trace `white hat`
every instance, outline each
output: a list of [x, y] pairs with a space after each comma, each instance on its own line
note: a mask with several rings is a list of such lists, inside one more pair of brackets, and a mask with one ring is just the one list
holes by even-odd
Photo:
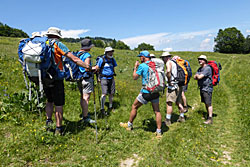
[[201, 55], [197, 58], [199, 59], [203, 59], [207, 61], [207, 57], [205, 55]]
[[33, 32], [32, 35], [31, 39], [32, 38], [37, 37], [41, 37], [41, 34], [38, 32]]
[[110, 51], [114, 52], [114, 49], [111, 47], [106, 47], [104, 53], [105, 55], [107, 51], [108, 52], [112, 52]]
[[171, 57], [173, 55], [168, 52], [163, 52], [161, 56], [159, 57], [169, 57], [170, 56]]
[[55, 35], [61, 38], [62, 37], [61, 32], [62, 31], [58, 28], [54, 27], [50, 27], [47, 32], [46, 35]]
[[150, 53], [150, 57], [153, 58], [157, 57], [153, 54], [151, 53]]

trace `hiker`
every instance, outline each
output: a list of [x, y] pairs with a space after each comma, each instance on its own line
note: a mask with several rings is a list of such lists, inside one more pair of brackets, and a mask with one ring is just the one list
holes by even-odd
[[206, 63], [208, 63], [207, 58], [205, 55], [202, 55], [198, 57], [198, 61], [201, 67], [198, 70], [194, 77], [195, 80], [198, 80], [198, 85], [200, 89], [201, 102], [205, 103], [205, 105], [208, 115], [208, 117], [207, 120], [203, 123], [207, 124], [211, 124], [213, 123], [212, 116], [213, 112], [212, 101], [213, 83], [212, 85], [212, 71], [211, 67]]
[[162, 121], [159, 105], [159, 93], [150, 93], [148, 90], [144, 89], [144, 85], [146, 85], [148, 73], [149, 66], [146, 64], [149, 63], [151, 60], [150, 55], [148, 51], [141, 51], [139, 55], [136, 57], [139, 57], [141, 62], [141, 65], [138, 60], [137, 62], [136, 60], [133, 71], [133, 79], [136, 80], [141, 76], [142, 76], [142, 86], [143, 88], [141, 89], [139, 94], [135, 100], [132, 106], [132, 109], [130, 115], [129, 121], [126, 123], [121, 122], [120, 125], [122, 127], [127, 129], [128, 130], [132, 130], [133, 128], [133, 122], [136, 117], [137, 113], [137, 111], [143, 104], [147, 104], [150, 101], [152, 105], [153, 111], [155, 112], [157, 128], [156, 131], [156, 137], [158, 138], [162, 137], [161, 128], [161, 119]]
[[[93, 74], [92, 70], [94, 70], [95, 68], [94, 66], [91, 70], [81, 67], [79, 67], [80, 71], [82, 74], [82, 78], [81, 80], [77, 82], [79, 90], [81, 95], [80, 99], [80, 103], [82, 110], [82, 122], [87, 123], [96, 123], [96, 121], [91, 119], [88, 115], [88, 106], [91, 93], [91, 91], [92, 93], [94, 88], [93, 85]], [[79, 52], [78, 51], [78, 55], [81, 54], [80, 57], [81, 60], [87, 64], [92, 65], [91, 60], [91, 56], [89, 52], [94, 45], [91, 41], [90, 39], [83, 39], [81, 42], [81, 48]]]
[[183, 109], [181, 96], [182, 90], [182, 86], [178, 86], [178, 81], [175, 80], [175, 79], [177, 75], [177, 65], [171, 60], [172, 56], [169, 52], [163, 52], [161, 56], [162, 59], [166, 65], [166, 76], [167, 86], [166, 101], [167, 109], [166, 114], [166, 118], [164, 122], [165, 122], [166, 126], [170, 126], [171, 124], [171, 117], [173, 110], [173, 106], [171, 105], [175, 102], [178, 107], [180, 113], [179, 120], [178, 118], [177, 122], [185, 122], [184, 113], [184, 109]]
[[33, 32], [31, 38], [29, 39], [34, 39], [36, 37], [41, 37], [41, 34], [38, 32]]
[[[184, 108], [184, 113], [187, 113], [188, 111], [187, 102], [185, 94], [186, 90], [187, 92], [188, 86], [188, 82], [186, 85], [182, 86], [182, 91], [181, 95], [183, 108]], [[179, 59], [181, 58], [179, 56], [175, 56], [171, 59], [177, 61], [175, 60]]]
[[[46, 122], [46, 126], [50, 126], [53, 122], [52, 120], [52, 116], [54, 108], [54, 104], [55, 106], [55, 111], [56, 127], [55, 134], [62, 134], [63, 130], [62, 124], [63, 116], [63, 106], [65, 103], [65, 99], [64, 84], [63, 79], [59, 79], [61, 80], [54, 80], [50, 83], [46, 83], [46, 80], [44, 86], [44, 91], [47, 99], [46, 108], [45, 107], [47, 119]], [[54, 40], [55, 42], [53, 46], [52, 56], [54, 56], [55, 61], [59, 64], [58, 68], [61, 68], [60, 64], [62, 64], [62, 56], [65, 56], [71, 59], [73, 62], [82, 67], [88, 68], [88, 69], [92, 67], [90, 65], [83, 62], [78, 58], [73, 55], [65, 45], [61, 42], [58, 40], [62, 37], [61, 34], [61, 30], [58, 28], [54, 27], [50, 27], [47, 32], [46, 34], [50, 40]]]
[[104, 113], [105, 113], [104, 105], [105, 105], [106, 96], [109, 95], [109, 109], [110, 111], [113, 107], [113, 98], [115, 91], [115, 81], [114, 76], [116, 75], [115, 72], [115, 68], [117, 65], [116, 61], [113, 56], [114, 50], [112, 47], [106, 47], [104, 52], [104, 56], [99, 59], [97, 64], [96, 66], [99, 71], [99, 76], [101, 85], [102, 93], [100, 101], [101, 101], [101, 112]]

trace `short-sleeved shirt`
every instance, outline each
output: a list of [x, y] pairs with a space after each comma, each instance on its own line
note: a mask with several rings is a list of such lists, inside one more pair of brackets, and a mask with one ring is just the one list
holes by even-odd
[[196, 74], [202, 74], [205, 76], [202, 79], [198, 80], [198, 84], [200, 88], [200, 90], [208, 92], [212, 92], [213, 91], [212, 76], [212, 68], [208, 65], [204, 66], [206, 67], [200, 67], [197, 72]]
[[[86, 72], [86, 69], [82, 67], [79, 67], [80, 72], [83, 74], [83, 77], [90, 77], [91, 76], [91, 72]], [[80, 57], [80, 58], [83, 62], [88, 58], [92, 59], [91, 58], [91, 57], [90, 53], [86, 52], [84, 52]], [[78, 55], [82, 53], [83, 52], [78, 52]], [[91, 60], [90, 62], [90, 66], [92, 66]]]
[[114, 67], [118, 66], [117, 65], [117, 64], [114, 58], [108, 59], [107, 59], [105, 55], [102, 59], [102, 56], [99, 60], [97, 65], [100, 69], [101, 68], [104, 60], [103, 59], [103, 58], [105, 59], [105, 63], [102, 70], [101, 69], [101, 74], [100, 79], [112, 79], [114, 74]]
[[[147, 84], [147, 80], [149, 67], [146, 63], [149, 63], [149, 61], [148, 61], [145, 63], [140, 64], [136, 72], [136, 74], [140, 75], [141, 77], [142, 75], [142, 87], [143, 87]], [[142, 88], [141, 91], [143, 93], [151, 93], [147, 90]]]

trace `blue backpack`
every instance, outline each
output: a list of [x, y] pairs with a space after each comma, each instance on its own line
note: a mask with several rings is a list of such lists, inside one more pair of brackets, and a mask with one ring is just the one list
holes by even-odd
[[[80, 67], [76, 64], [70, 59], [66, 57], [63, 58], [63, 59], [65, 71], [65, 80], [68, 81], [72, 82], [76, 82], [82, 79], [83, 77], [83, 75], [79, 68]], [[79, 58], [84, 54], [84, 52], [80, 52], [80, 54], [77, 50], [76, 52], [72, 52], [73, 55]]]
[[190, 79], [192, 76], [192, 70], [190, 64], [187, 60], [185, 60], [185, 64], [184, 64], [186, 68], [188, 73], [187, 84], [189, 83]]
[[[23, 68], [23, 73], [26, 86], [28, 88], [27, 80], [26, 79], [26, 75], [28, 76], [29, 80], [29, 81], [33, 82], [37, 85], [39, 85], [39, 91], [42, 92], [43, 88], [43, 82], [44, 80], [52, 82], [55, 79], [61, 79], [57, 76], [57, 73], [53, 73], [50, 71], [58, 71], [57, 66], [52, 55], [52, 51], [55, 41], [56, 40], [49, 40], [48, 37], [36, 37], [32, 39], [29, 38], [21, 40], [19, 44], [18, 51], [19, 61], [21, 64]], [[29, 84], [29, 91], [31, 88], [31, 84]], [[61, 74], [65, 73], [60, 71]]]

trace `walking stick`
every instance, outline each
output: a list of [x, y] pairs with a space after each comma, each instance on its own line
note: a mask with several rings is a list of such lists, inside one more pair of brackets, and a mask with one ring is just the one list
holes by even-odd
[[96, 144], [98, 141], [97, 142], [98, 137], [97, 126], [97, 120], [96, 107], [95, 94], [95, 89], [94, 80], [94, 76], [93, 78], [93, 92], [94, 102], [94, 106], [95, 118], [95, 122], [96, 136]]

